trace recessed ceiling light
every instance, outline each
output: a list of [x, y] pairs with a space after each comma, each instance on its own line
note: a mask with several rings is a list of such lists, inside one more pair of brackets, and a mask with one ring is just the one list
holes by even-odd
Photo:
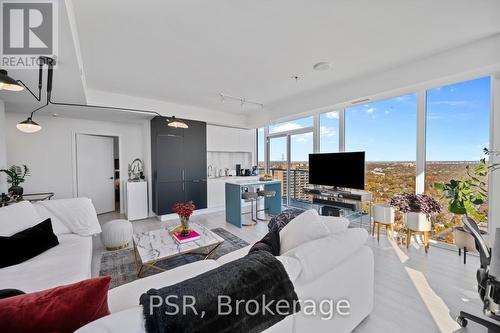
[[57, 113], [53, 113], [52, 116], [54, 117], [58, 117], [58, 114]]
[[314, 70], [319, 71], [323, 71], [327, 70], [331, 68], [331, 64], [327, 62], [318, 62], [313, 66]]

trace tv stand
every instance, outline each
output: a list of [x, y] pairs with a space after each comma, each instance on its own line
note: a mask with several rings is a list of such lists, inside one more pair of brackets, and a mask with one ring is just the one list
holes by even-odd
[[[332, 207], [341, 210], [347, 210], [355, 212], [361, 212], [361, 206], [364, 202], [369, 204], [369, 219], [370, 233], [371, 231], [371, 221], [372, 199], [372, 195], [370, 191], [351, 190], [340, 188], [326, 188], [314, 186], [307, 187], [304, 187], [304, 191], [313, 196], [313, 204], [318, 206], [318, 210], [322, 209], [323, 206]], [[360, 226], [363, 226], [363, 216], [361, 213], [360, 220]]]

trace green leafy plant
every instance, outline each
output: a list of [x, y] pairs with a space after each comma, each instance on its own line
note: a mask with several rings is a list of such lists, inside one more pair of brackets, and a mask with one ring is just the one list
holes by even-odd
[[[487, 202], [488, 197], [487, 184], [487, 176], [489, 172], [492, 172], [500, 168], [500, 164], [489, 164], [484, 157], [474, 169], [469, 166], [466, 167], [466, 174], [459, 180], [452, 179], [449, 183], [434, 183], [434, 188], [443, 192], [448, 201], [448, 210], [452, 213], [459, 215], [467, 214], [469, 216], [480, 222], [487, 220], [487, 213], [480, 210], [481, 205]], [[497, 155], [500, 153], [490, 151], [484, 147], [484, 153], [487, 155]]]
[[7, 176], [7, 182], [11, 184], [12, 184], [13, 188], [18, 186], [25, 181], [26, 176], [30, 176], [30, 172], [29, 168], [25, 165], [20, 166], [16, 165], [12, 165], [7, 169], [1, 169], [0, 172], [4, 172]]

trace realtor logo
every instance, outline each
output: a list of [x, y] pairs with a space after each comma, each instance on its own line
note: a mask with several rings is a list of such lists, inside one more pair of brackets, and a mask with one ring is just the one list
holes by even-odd
[[57, 0], [36, 1], [0, 0], [1, 8], [1, 39], [1, 62], [0, 67], [11, 68], [29, 68], [33, 66], [38, 66], [37, 62], [38, 56], [43, 55], [52, 57], [56, 54], [57, 40]]

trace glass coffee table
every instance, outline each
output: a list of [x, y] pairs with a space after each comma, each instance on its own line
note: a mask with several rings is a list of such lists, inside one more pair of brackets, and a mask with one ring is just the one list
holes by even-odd
[[[135, 258], [137, 270], [137, 276], [141, 277], [144, 267], [149, 267], [161, 271], [165, 271], [165, 269], [157, 265], [158, 262], [182, 255], [187, 254], [201, 254], [205, 255], [204, 259], [208, 259], [221, 245], [224, 241], [223, 238], [206, 228], [196, 223], [192, 223], [189, 225], [201, 235], [200, 239], [181, 244], [178, 244], [173, 238], [167, 229], [160, 229], [134, 234], [133, 238]], [[208, 253], [202, 253], [201, 250], [208, 250]]]

